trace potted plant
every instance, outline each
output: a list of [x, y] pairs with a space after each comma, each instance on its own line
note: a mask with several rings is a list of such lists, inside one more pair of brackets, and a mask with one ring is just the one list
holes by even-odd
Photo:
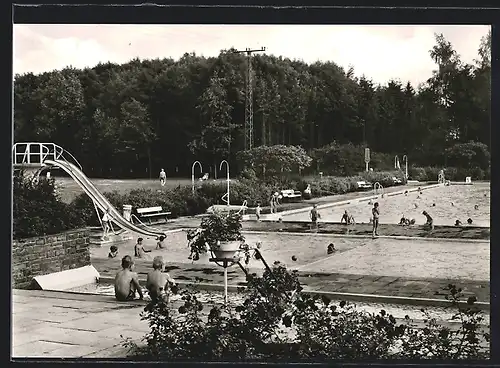
[[198, 229], [188, 230], [187, 235], [188, 245], [191, 250], [190, 259], [199, 260], [199, 255], [208, 251], [212, 251], [215, 257], [219, 259], [232, 259], [240, 249], [245, 239], [241, 232], [242, 227], [241, 222], [241, 215], [236, 213], [224, 213], [216, 211], [202, 218], [201, 224]]

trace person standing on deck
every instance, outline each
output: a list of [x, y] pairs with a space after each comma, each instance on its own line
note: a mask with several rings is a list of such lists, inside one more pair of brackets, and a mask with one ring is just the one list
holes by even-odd
[[374, 237], [378, 236], [378, 229], [380, 212], [379, 207], [379, 203], [377, 202], [375, 202], [373, 207], [372, 210], [372, 215], [373, 229], [372, 236]]
[[108, 238], [108, 233], [110, 229], [110, 224], [109, 207], [105, 212], [102, 218], [102, 223], [104, 232], [103, 235], [102, 240], [107, 240]]
[[275, 205], [276, 207], [275, 197], [274, 193], [272, 194], [271, 195], [270, 200], [269, 205], [270, 203], [270, 213], [273, 214], [275, 213], [275, 208], [276, 210]]
[[162, 168], [159, 175], [160, 181], [161, 186], [164, 186], [166, 182], [166, 173], [163, 168]]

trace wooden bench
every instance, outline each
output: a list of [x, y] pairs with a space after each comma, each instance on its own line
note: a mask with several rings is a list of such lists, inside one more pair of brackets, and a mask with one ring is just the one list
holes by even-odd
[[296, 191], [292, 189], [288, 189], [290, 190], [281, 190], [281, 194], [283, 198], [284, 199], [291, 200], [295, 199], [300, 198], [302, 197], [302, 193], [300, 191]]
[[368, 183], [364, 181], [360, 181], [356, 183], [358, 184], [357, 185], [359, 189], [370, 189], [372, 188], [372, 184], [370, 183]]
[[160, 205], [156, 207], [138, 208], [137, 210], [137, 214], [139, 215], [141, 219], [144, 218], [148, 220], [149, 224], [151, 224], [151, 219], [157, 217], [164, 217], [166, 223], [168, 220], [168, 216], [172, 213], [168, 211], [163, 211], [163, 209]]

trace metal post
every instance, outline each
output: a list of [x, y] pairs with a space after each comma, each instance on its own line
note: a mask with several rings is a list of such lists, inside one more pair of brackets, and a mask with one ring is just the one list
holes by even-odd
[[227, 174], [227, 180], [226, 178], [227, 184], [227, 191], [226, 193], [227, 197], [226, 202], [228, 207], [230, 204], [230, 196], [229, 198], [230, 192], [230, 170], [228, 161], [224, 160], [220, 162], [220, 170], [222, 170], [222, 167], [224, 163], [226, 164]]
[[366, 172], [370, 171], [369, 170], [369, 163], [368, 162], [364, 163], [366, 164]]
[[407, 181], [408, 179], [408, 159], [407, 155], [403, 155], [403, 158], [402, 158], [405, 162], [405, 177]]
[[200, 167], [200, 171], [202, 172], [202, 166], [200, 162], [199, 161], [195, 161], [192, 165], [192, 193], [194, 196], [195, 190], [195, 185], [194, 183], [195, 181], [194, 170], [197, 163]]
[[227, 305], [228, 299], [228, 284], [227, 273], [227, 269], [228, 263], [227, 265], [227, 260], [224, 260], [224, 264], [223, 262], [224, 268], [224, 304]]
[[247, 57], [247, 73], [246, 78], [245, 101], [245, 150], [253, 149], [253, 85], [252, 74], [251, 53], [265, 51], [265, 47], [264, 47], [260, 49], [253, 49], [247, 48], [243, 51], [244, 50], [238, 50], [234, 53], [246, 53]]

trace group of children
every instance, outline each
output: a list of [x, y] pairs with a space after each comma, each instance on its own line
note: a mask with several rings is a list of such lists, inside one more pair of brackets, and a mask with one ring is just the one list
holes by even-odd
[[[122, 259], [121, 263], [122, 269], [116, 274], [114, 286], [116, 299], [120, 301], [125, 301], [134, 300], [137, 294], [142, 301], [143, 295], [141, 286], [139, 282], [137, 274], [134, 270], [135, 265], [131, 255], [125, 255]], [[161, 300], [167, 301], [169, 296], [169, 290], [175, 293], [177, 287], [175, 282], [165, 270], [165, 264], [162, 256], [156, 256], [153, 260], [153, 270], [149, 272], [147, 276], [146, 287], [152, 302], [157, 302]], [[151, 252], [151, 250], [146, 250], [142, 244], [143, 238], [138, 238], [137, 243], [134, 248], [135, 257], [140, 258], [144, 258], [145, 253]], [[110, 248], [109, 258], [116, 258], [119, 249], [113, 244]], [[162, 249], [166, 247], [163, 243], [165, 237], [161, 236], [157, 244], [157, 249]]]
[[[278, 205], [280, 205], [280, 200], [282, 199], [282, 195], [281, 195], [277, 192], [273, 192], [275, 193], [272, 193], [269, 200], [270, 208], [270, 213], [275, 215], [278, 211]], [[260, 202], [257, 202], [257, 206], [255, 209], [255, 213], [257, 221], [261, 221], [261, 214], [262, 210]]]
[[[137, 258], [147, 258], [147, 257], [146, 253], [150, 253], [152, 250], [145, 249], [142, 242], [143, 242], [143, 237], [138, 237], [137, 242], [134, 247], [134, 256]], [[118, 249], [115, 245], [111, 245], [110, 247], [110, 251], [108, 254], [108, 258], [116, 258], [116, 257], [118, 253]], [[166, 245], [164, 244], [164, 240], [166, 239], [164, 235], [161, 235], [158, 240], [156, 247], [157, 251], [159, 249], [165, 249]]]
[[[141, 301], [144, 297], [137, 273], [134, 271], [135, 265], [131, 256], [127, 255], [122, 258], [121, 264], [122, 268], [116, 275], [114, 284], [115, 296], [118, 301], [126, 301], [135, 300], [137, 293]], [[146, 287], [152, 302], [157, 302], [161, 300], [168, 301], [169, 291], [176, 292], [177, 286], [175, 281], [171, 278], [169, 274], [164, 272], [165, 268], [165, 264], [162, 256], [156, 256], [153, 261], [153, 270], [148, 273], [146, 283]]]

